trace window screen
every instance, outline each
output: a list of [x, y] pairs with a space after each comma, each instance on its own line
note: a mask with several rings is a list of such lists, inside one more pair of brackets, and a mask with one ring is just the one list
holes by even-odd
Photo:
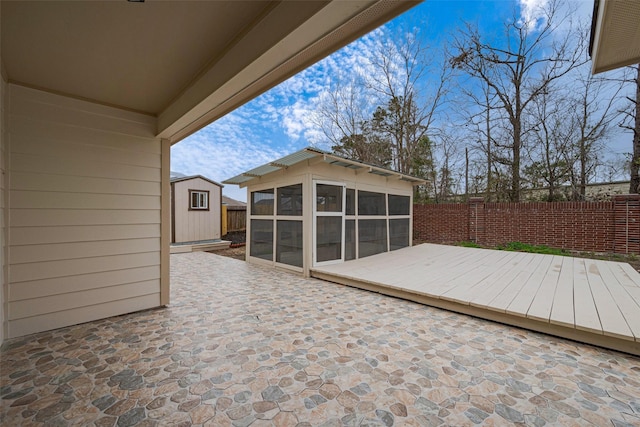
[[303, 265], [303, 232], [302, 221], [291, 221], [279, 220], [277, 223], [276, 258], [277, 262], [300, 267]]
[[356, 213], [355, 202], [355, 189], [347, 189], [346, 192], [346, 205], [345, 210], [346, 215], [355, 215]]
[[389, 215], [410, 215], [410, 196], [405, 196], [395, 195], [389, 194], [388, 197]]
[[267, 190], [256, 191], [251, 193], [251, 215], [273, 215], [274, 211], [274, 189], [265, 189]]
[[252, 219], [251, 222], [250, 251], [251, 256], [271, 261], [273, 261], [273, 220], [260, 220]]
[[358, 225], [359, 258], [361, 258], [383, 252], [387, 252], [387, 240], [386, 219], [371, 219], [369, 220], [359, 220]]
[[277, 215], [296, 216], [302, 216], [302, 184], [297, 184], [284, 187], [277, 188]]
[[409, 227], [410, 229], [409, 219], [389, 219], [389, 230], [390, 250], [394, 250], [409, 246]]
[[345, 220], [345, 260], [352, 260], [356, 258], [356, 245], [355, 224], [355, 220]]
[[343, 187], [334, 185], [322, 184], [316, 184], [316, 210], [319, 212], [342, 212], [342, 193]]
[[338, 216], [320, 216], [316, 218], [317, 222], [316, 233], [316, 258], [317, 262], [341, 259], [342, 225], [342, 217]]
[[386, 205], [385, 194], [381, 193], [365, 191], [358, 191], [358, 215], [386, 215]]

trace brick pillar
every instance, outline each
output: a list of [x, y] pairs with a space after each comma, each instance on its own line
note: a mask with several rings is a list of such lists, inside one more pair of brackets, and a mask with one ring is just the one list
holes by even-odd
[[613, 197], [614, 207], [614, 252], [618, 253], [633, 254], [640, 254], [640, 194], [628, 194], [626, 195], [616, 195]]
[[485, 236], [485, 210], [484, 199], [481, 197], [471, 197], [469, 200], [469, 240], [478, 244], [482, 244], [486, 241]]

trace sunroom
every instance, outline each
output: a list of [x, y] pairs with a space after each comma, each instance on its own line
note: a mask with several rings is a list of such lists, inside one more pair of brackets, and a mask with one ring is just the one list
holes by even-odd
[[281, 267], [300, 272], [307, 276], [312, 267], [353, 260], [412, 245], [412, 222], [413, 186], [424, 183], [421, 179], [383, 168], [348, 159], [314, 148], [306, 148], [297, 152], [226, 180], [224, 184], [234, 184], [246, 187], [249, 207], [247, 229], [247, 261]]

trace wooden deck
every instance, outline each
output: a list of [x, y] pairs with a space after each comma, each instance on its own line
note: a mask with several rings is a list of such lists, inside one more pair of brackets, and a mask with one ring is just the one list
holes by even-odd
[[427, 244], [423, 244], [348, 262], [315, 268], [310, 272], [313, 277], [386, 294], [453, 311], [633, 354], [640, 355], [640, 274], [628, 264], [624, 263], [577, 258]]

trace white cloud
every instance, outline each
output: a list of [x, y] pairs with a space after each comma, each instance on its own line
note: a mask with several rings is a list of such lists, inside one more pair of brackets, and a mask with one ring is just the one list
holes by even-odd
[[544, 12], [549, 3], [549, 0], [520, 0], [521, 18], [521, 23], [526, 24], [533, 30], [543, 24], [545, 19], [545, 14]]
[[[373, 71], [369, 60], [375, 53], [375, 46], [385, 34], [384, 29], [378, 29], [296, 75], [247, 104], [172, 147], [171, 170], [189, 175], [200, 174], [219, 182], [255, 167], [269, 162], [309, 145], [322, 145], [325, 139], [321, 130], [312, 118], [320, 100], [333, 81], [349, 78], [355, 74], [370, 75]], [[246, 190], [228, 184], [223, 190], [224, 194], [239, 200], [246, 200]]]
[[[219, 182], [258, 166], [288, 154], [270, 141], [261, 136], [251, 124], [251, 118], [238, 112], [234, 112], [222, 118], [215, 123], [180, 142], [172, 147], [171, 156], [171, 170], [188, 175], [200, 174]], [[226, 185], [223, 190], [224, 194], [241, 201], [246, 201], [246, 190], [233, 185]]]

